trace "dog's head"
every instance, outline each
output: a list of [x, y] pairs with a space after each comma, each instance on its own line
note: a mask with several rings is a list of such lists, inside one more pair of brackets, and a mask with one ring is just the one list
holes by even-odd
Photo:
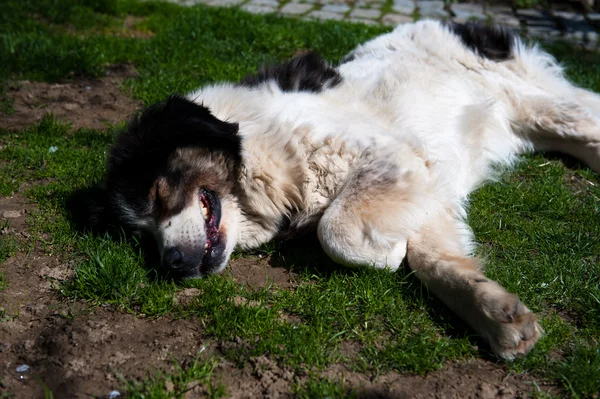
[[213, 116], [207, 108], [179, 96], [171, 96], [164, 102], [151, 106], [131, 120], [127, 129], [118, 136], [108, 155], [107, 170], [104, 186], [107, 210], [120, 225], [133, 232], [149, 232], [157, 242], [162, 264], [179, 278], [197, 277], [218, 272], [224, 269], [235, 245], [236, 236], [237, 206], [232, 194], [241, 160], [241, 141], [238, 135], [238, 125], [222, 121]]

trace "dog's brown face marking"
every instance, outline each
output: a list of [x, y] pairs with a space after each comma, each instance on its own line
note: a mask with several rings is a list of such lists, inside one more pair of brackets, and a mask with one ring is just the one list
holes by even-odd
[[227, 218], [223, 216], [222, 201], [230, 195], [234, 185], [236, 173], [236, 164], [224, 154], [199, 148], [179, 148], [169, 157], [165, 169], [149, 188], [148, 197], [152, 211], [153, 227], [152, 232], [158, 243], [163, 263], [169, 268], [178, 272], [182, 269], [181, 263], [187, 263], [184, 272], [187, 277], [212, 273], [221, 269], [226, 261], [221, 255], [227, 243]]
[[185, 182], [184, 178], [171, 178], [160, 175], [151, 187], [148, 197], [152, 208], [152, 216], [158, 225], [168, 218], [180, 212], [185, 208], [192, 205], [194, 199], [194, 192], [203, 186], [201, 181], [190, 184]]

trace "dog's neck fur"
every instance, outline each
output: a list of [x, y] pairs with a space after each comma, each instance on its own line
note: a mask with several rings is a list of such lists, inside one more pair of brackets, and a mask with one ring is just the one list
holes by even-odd
[[[243, 248], [251, 248], [266, 242], [279, 235], [287, 235], [289, 231], [298, 232], [313, 228], [338, 191], [348, 174], [355, 156], [346, 151], [345, 147], [334, 139], [329, 139], [318, 143], [311, 141], [311, 127], [307, 126], [296, 127], [286, 124], [273, 123], [268, 125], [246, 124], [242, 122], [241, 132], [244, 137], [246, 153], [242, 154], [242, 165], [236, 193], [238, 198], [241, 220], [238, 236], [238, 247]], [[331, 163], [331, 159], [336, 159], [336, 163]]]

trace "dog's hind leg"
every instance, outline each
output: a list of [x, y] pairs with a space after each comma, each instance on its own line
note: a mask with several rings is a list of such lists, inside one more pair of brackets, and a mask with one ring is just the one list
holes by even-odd
[[[518, 109], [517, 117], [513, 119], [513, 131], [532, 144], [535, 150], [561, 152], [575, 157], [584, 162], [595, 171], [600, 173], [600, 96], [582, 89], [573, 88], [572, 94], [580, 95], [579, 99], [548, 96], [532, 96], [522, 98], [515, 103], [515, 109]], [[592, 105], [585, 105], [586, 102]]]
[[409, 266], [430, 291], [443, 301], [447, 306], [467, 322], [471, 327], [488, 341], [492, 349], [499, 357], [510, 360], [529, 351], [543, 332], [533, 313], [514, 295], [509, 293], [497, 283], [486, 278], [480, 269], [479, 260], [468, 255], [470, 251], [469, 244], [465, 245], [465, 234], [470, 235], [468, 225], [446, 212], [430, 219], [414, 236], [409, 237], [407, 255]]
[[534, 149], [540, 151], [553, 151], [562, 152], [575, 157], [589, 165], [595, 172], [600, 172], [600, 95], [591, 91], [577, 87], [567, 80], [555, 62], [537, 49], [521, 50], [515, 61], [507, 61], [507, 64], [519, 79], [510, 79], [511, 83], [505, 86], [504, 94], [508, 100], [510, 112], [509, 118], [514, 132], [528, 143], [532, 144]]
[[[400, 144], [398, 150], [389, 155], [384, 153], [375, 160], [369, 161], [352, 173], [334, 200], [324, 213], [319, 222], [317, 232], [324, 251], [336, 262], [348, 266], [371, 266], [379, 268], [394, 269], [399, 267], [406, 254], [407, 237], [425, 220], [428, 213], [441, 206], [438, 201], [435, 183], [429, 176], [425, 161], [414, 154], [411, 148], [403, 152]], [[397, 152], [402, 154], [402, 166], [384, 160], [392, 158]]]

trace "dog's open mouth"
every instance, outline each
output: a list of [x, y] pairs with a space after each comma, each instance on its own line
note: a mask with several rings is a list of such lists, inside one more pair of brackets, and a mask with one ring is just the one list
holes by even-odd
[[219, 254], [213, 253], [213, 248], [216, 248], [220, 241], [219, 227], [221, 219], [221, 203], [216, 193], [205, 189], [202, 189], [200, 193], [200, 202], [205, 221], [206, 237], [203, 259], [202, 263], [207, 264], [212, 256], [215, 256]]

